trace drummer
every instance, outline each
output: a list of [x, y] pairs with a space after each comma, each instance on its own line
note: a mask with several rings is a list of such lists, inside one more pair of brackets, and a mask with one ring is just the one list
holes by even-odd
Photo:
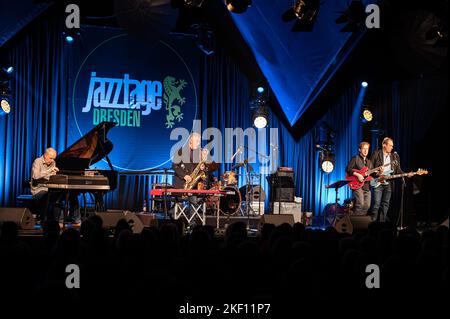
[[237, 185], [236, 173], [233, 171], [228, 171], [223, 174], [223, 178], [225, 182], [225, 186], [232, 186]]

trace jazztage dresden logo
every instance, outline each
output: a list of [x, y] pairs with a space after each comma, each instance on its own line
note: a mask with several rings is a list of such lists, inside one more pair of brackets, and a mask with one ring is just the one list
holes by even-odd
[[87, 100], [85, 105], [82, 109], [83, 114], [92, 111], [92, 121], [94, 126], [104, 121], [116, 122], [118, 126], [133, 127], [141, 127], [141, 116], [146, 116], [150, 115], [152, 111], [160, 111], [164, 101], [164, 107], [167, 112], [165, 126], [167, 128], [173, 128], [176, 122], [181, 122], [183, 118], [182, 107], [186, 102], [186, 98], [181, 95], [181, 91], [187, 86], [187, 82], [182, 79], [176, 79], [171, 76], [166, 76], [161, 84], [161, 81], [138, 80], [130, 79], [129, 74], [124, 74], [124, 78], [115, 78], [101, 77], [97, 76], [97, 72], [91, 72], [90, 81]]

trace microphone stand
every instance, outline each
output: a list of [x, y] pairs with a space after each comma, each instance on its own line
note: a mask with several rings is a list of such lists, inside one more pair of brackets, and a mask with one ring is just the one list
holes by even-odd
[[167, 200], [167, 195], [168, 177], [168, 169], [166, 168], [164, 168], [164, 174], [165, 178], [164, 185], [164, 212], [165, 218], [167, 221], [168, 217]]
[[[401, 201], [400, 205], [399, 214], [397, 218], [397, 227], [400, 231], [401, 230], [405, 227], [403, 227], [404, 211], [404, 194], [406, 186], [405, 176], [402, 176], [401, 196]], [[400, 163], [398, 154], [395, 152], [394, 151], [395, 160], [394, 162], [398, 169], [399, 167], [400, 169]]]
[[405, 177], [402, 177], [401, 196], [401, 201], [400, 206], [399, 215], [397, 219], [397, 226], [399, 230], [401, 230], [405, 227], [403, 227], [404, 211], [404, 193], [406, 185]]

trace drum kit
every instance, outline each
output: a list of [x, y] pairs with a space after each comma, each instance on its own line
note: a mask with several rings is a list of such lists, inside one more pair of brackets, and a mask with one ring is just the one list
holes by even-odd
[[211, 189], [217, 189], [228, 192], [228, 195], [219, 198], [215, 197], [211, 197], [207, 199], [207, 210], [212, 212], [216, 210], [218, 204], [220, 204], [220, 211], [223, 215], [232, 216], [238, 215], [241, 209], [242, 198], [238, 188], [237, 174], [233, 171], [226, 171], [223, 175], [222, 173], [220, 180], [215, 181], [212, 185]]

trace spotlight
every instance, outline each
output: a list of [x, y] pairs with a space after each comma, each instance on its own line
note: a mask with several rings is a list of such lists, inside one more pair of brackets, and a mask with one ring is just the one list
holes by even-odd
[[362, 117], [361, 115], [362, 121], [363, 123], [367, 123], [372, 121], [373, 119], [373, 115], [371, 111], [367, 108], [365, 108], [362, 113]]
[[10, 66], [6, 68], [5, 71], [7, 74], [11, 74], [14, 70], [13, 66]]
[[265, 87], [261, 85], [256, 87], [256, 92], [253, 99], [250, 103], [250, 108], [253, 112], [253, 116], [252, 118], [254, 126], [259, 129], [264, 128], [268, 125], [268, 121], [269, 111], [266, 104], [267, 95]]
[[369, 84], [365, 81], [364, 80], [361, 84], [362, 87], [366, 88], [368, 85]]
[[326, 139], [321, 142], [320, 142], [315, 146], [317, 150], [320, 150], [320, 162], [319, 160], [321, 170], [326, 173], [330, 173], [334, 170], [335, 164], [335, 156], [333, 152], [333, 146], [334, 142], [333, 142], [331, 137], [327, 135]]
[[254, 110], [254, 111], [252, 119], [253, 120], [253, 124], [256, 128], [260, 129], [265, 128], [268, 124], [268, 119], [269, 113], [268, 109], [265, 104], [265, 100], [261, 98], [258, 98], [252, 102], [253, 107], [250, 108]]
[[334, 169], [334, 157], [332, 154], [328, 154], [323, 156], [320, 162], [320, 168], [326, 173], [331, 173]]
[[268, 121], [267, 114], [259, 113], [261, 114], [255, 113], [254, 117], [253, 118], [253, 123], [256, 128], [260, 129], [264, 128], [268, 125]]
[[320, 7], [320, 0], [296, 0], [294, 6], [289, 9], [283, 13], [282, 18], [283, 21], [286, 22], [296, 19], [296, 23], [292, 27], [291, 31], [302, 31], [311, 32]]
[[67, 43], [71, 44], [74, 40], [74, 38], [72, 36], [68, 35], [66, 35], [65, 40]]
[[361, 1], [353, 0], [345, 11], [341, 12], [341, 14], [335, 21], [336, 24], [342, 24], [347, 23], [339, 32], [356, 32], [360, 27], [363, 23], [365, 19], [365, 9], [364, 5]]
[[260, 129], [265, 128], [268, 124], [268, 119], [269, 113], [267, 108], [265, 105], [265, 100], [261, 99], [257, 99], [252, 103], [256, 106], [255, 110], [253, 114], [253, 123], [256, 128]]
[[245, 12], [252, 4], [252, 0], [225, 0], [225, 3], [227, 8], [230, 12], [237, 13], [237, 14]]
[[9, 100], [7, 97], [3, 97], [3, 95], [0, 99], [0, 116], [4, 115], [9, 114], [11, 109], [10, 105]]
[[72, 44], [80, 34], [79, 32], [69, 29], [69, 30], [62, 33], [64, 37], [65, 42], [68, 44]]

